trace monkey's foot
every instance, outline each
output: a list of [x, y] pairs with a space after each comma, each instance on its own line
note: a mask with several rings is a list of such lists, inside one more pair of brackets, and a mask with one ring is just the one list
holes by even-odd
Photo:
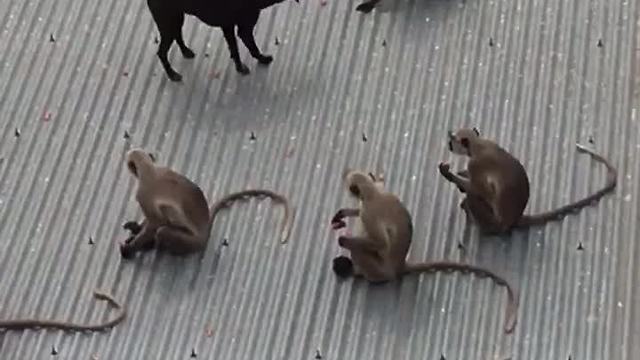
[[273, 60], [273, 56], [269, 55], [263, 55], [261, 54], [256, 57], [256, 58], [260, 64], [265, 65], [266, 65], [270, 64]]
[[125, 244], [120, 244], [120, 249], [121, 257], [124, 259], [129, 259], [133, 258], [134, 254], [134, 252]]
[[362, 12], [365, 13], [369, 13], [373, 10], [375, 6], [374, 4], [369, 2], [366, 2], [361, 4], [356, 7], [356, 11]]
[[345, 256], [339, 256], [333, 259], [333, 271], [338, 277], [345, 278], [349, 277], [353, 275], [353, 269], [354, 271], [353, 263], [351, 259]]
[[133, 235], [137, 235], [142, 229], [142, 227], [138, 222], [134, 221], [129, 221], [123, 224], [123, 229], [127, 230], [128, 231]]

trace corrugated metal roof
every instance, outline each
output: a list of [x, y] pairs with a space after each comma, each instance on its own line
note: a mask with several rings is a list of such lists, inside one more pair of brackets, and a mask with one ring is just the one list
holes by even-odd
[[[276, 57], [269, 69], [258, 67], [241, 45], [241, 54], [253, 72], [246, 78], [235, 73], [219, 29], [210, 29], [189, 16], [183, 33], [198, 57], [191, 61], [182, 59], [175, 45], [171, 54], [172, 64], [185, 78], [182, 84], [169, 83], [156, 57], [155, 27], [144, 1], [3, 0], [0, 6], [0, 317], [43, 316], [84, 321], [107, 318], [106, 306], [90, 298], [93, 288], [105, 288], [128, 305], [130, 317], [106, 334], [71, 334], [54, 331], [0, 333], [1, 359], [49, 359], [53, 346], [62, 359], [185, 359], [194, 351], [198, 358], [239, 359], [372, 359], [568, 359], [632, 359], [640, 350], [640, 306], [638, 227], [639, 128], [636, 111], [637, 59], [637, 2], [625, 0], [556, 1], [511, 1], [409, 0], [385, 1], [369, 16], [354, 12], [355, 1], [290, 1], [264, 11], [255, 34], [261, 47]], [[416, 230], [411, 259], [462, 259], [504, 273], [520, 292], [519, 323], [513, 336], [502, 335], [506, 298], [504, 289], [476, 276], [443, 274], [412, 277], [382, 287], [336, 280], [329, 265], [339, 249], [327, 222], [337, 208], [350, 203], [338, 177], [345, 166], [385, 171], [389, 189], [400, 195], [414, 215]], [[518, 156], [529, 171], [533, 190], [528, 212], [547, 209], [585, 194], [604, 183], [604, 169], [576, 151], [573, 143], [594, 138], [594, 148], [613, 160], [621, 172], [615, 194], [567, 219], [504, 239], [478, 238], [477, 228], [468, 226], [458, 206], [460, 195], [437, 174], [437, 163], [452, 158], [445, 145], [446, 130], [472, 124]], [[122, 262], [115, 243], [125, 236], [120, 224], [140, 215], [132, 196], [133, 183], [123, 166], [123, 154], [133, 146], [143, 146], [171, 166], [198, 182], [210, 199], [250, 186], [264, 186], [289, 195], [296, 207], [296, 221], [288, 245], [276, 241], [282, 211], [266, 200], [237, 205], [217, 219], [205, 257], [178, 259], [152, 253], [131, 262]], [[466, 255], [457, 248], [458, 240], [467, 243]], [[230, 246], [219, 247], [225, 237]]]

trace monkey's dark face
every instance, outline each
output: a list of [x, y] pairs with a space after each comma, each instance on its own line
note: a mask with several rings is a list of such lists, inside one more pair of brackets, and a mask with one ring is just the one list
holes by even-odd
[[453, 153], [460, 155], [468, 155], [470, 154], [469, 150], [470, 144], [473, 140], [479, 137], [479, 131], [475, 128], [470, 129], [468, 128], [464, 128], [454, 132], [448, 131], [448, 137], [449, 139], [448, 144], [449, 150]]
[[137, 167], [134, 161], [130, 160], [127, 161], [127, 166], [130, 172], [137, 178], [138, 176]]
[[348, 188], [351, 195], [359, 199], [361, 197], [361, 193], [359, 188], [358, 185], [354, 184], [350, 184]]
[[372, 173], [366, 174], [359, 171], [345, 171], [344, 175], [346, 184], [350, 194], [360, 200], [362, 196], [362, 187], [369, 183], [373, 183], [372, 176], [375, 178]]
[[155, 163], [155, 157], [150, 153], [148, 153], [140, 149], [133, 149], [128, 152], [126, 156], [126, 163], [129, 170], [136, 178], [139, 177], [139, 167], [147, 164], [151, 164]]

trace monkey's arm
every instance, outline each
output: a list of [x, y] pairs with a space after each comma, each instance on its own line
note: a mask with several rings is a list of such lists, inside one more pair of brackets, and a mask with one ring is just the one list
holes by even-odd
[[452, 173], [450, 170], [450, 165], [445, 163], [439, 163], [439, 170], [442, 176], [449, 181], [455, 184], [462, 193], [467, 193], [471, 186], [470, 181], [466, 178], [461, 177]]
[[343, 208], [338, 210], [332, 219], [331, 224], [334, 230], [342, 228], [346, 226], [346, 223], [342, 220], [347, 217], [356, 217], [360, 216], [360, 210], [357, 208]]
[[457, 172], [455, 173], [459, 176], [463, 178], [469, 178], [469, 171], [465, 169], [464, 169]]

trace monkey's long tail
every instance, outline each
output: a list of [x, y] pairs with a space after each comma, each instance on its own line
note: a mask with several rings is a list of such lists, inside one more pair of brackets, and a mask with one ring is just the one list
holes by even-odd
[[508, 296], [508, 301], [504, 329], [507, 334], [511, 333], [514, 329], [517, 321], [517, 312], [518, 300], [512, 288], [507, 280], [488, 269], [472, 265], [457, 262], [447, 261], [437, 261], [435, 262], [428, 262], [412, 264], [407, 264], [405, 269], [404, 274], [419, 272], [425, 272], [448, 271], [446, 272], [459, 271], [465, 273], [471, 272], [476, 274], [480, 277], [489, 277], [499, 285], [506, 287]]
[[286, 243], [289, 237], [292, 225], [293, 217], [289, 202], [286, 197], [282, 195], [269, 190], [261, 189], [250, 189], [229, 194], [217, 201], [211, 206], [210, 213], [210, 227], [212, 226], [216, 216], [219, 211], [227, 207], [229, 207], [232, 202], [250, 197], [268, 197], [277, 202], [281, 203], [284, 207], [284, 218], [282, 222], [281, 237], [280, 243]]
[[0, 320], [0, 329], [13, 330], [20, 330], [30, 328], [53, 328], [70, 331], [102, 331], [113, 327], [119, 323], [126, 317], [126, 309], [110, 295], [101, 291], [95, 290], [93, 295], [96, 299], [106, 301], [114, 308], [118, 310], [116, 317], [104, 323], [86, 325], [54, 320], [25, 319], [17, 320]]
[[617, 182], [617, 170], [607, 159], [584, 146], [580, 144], [576, 144], [578, 151], [590, 154], [594, 159], [604, 164], [607, 169], [607, 180], [605, 186], [598, 191], [580, 200], [544, 213], [532, 215], [523, 215], [515, 226], [516, 227], [526, 227], [534, 225], [540, 225], [553, 220], [558, 220], [570, 213], [578, 210], [586, 206], [594, 203], [607, 193], [615, 189]]

